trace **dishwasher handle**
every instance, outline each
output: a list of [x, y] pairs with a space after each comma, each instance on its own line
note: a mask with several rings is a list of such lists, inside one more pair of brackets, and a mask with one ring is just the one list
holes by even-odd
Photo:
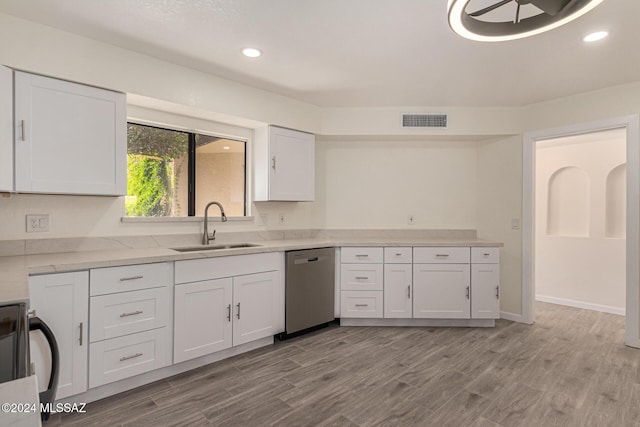
[[319, 262], [324, 261], [328, 258], [325, 256], [312, 256], [314, 257], [310, 257], [298, 258], [294, 260], [294, 264], [296, 265], [301, 264], [305, 264], [313, 262]]

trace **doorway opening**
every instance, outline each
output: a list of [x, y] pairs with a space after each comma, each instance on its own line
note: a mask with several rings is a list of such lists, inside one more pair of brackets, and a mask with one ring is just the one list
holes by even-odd
[[[534, 323], [535, 319], [536, 273], [536, 222], [536, 184], [535, 180], [536, 156], [537, 142], [573, 136], [613, 130], [624, 130], [626, 137], [626, 197], [624, 239], [626, 265], [625, 270], [625, 344], [640, 348], [640, 122], [638, 114], [601, 121], [533, 132], [524, 135], [523, 154], [523, 198], [522, 221], [522, 318], [525, 323]], [[580, 171], [569, 170], [558, 182], [556, 195], [551, 197], [561, 198], [564, 190], [573, 188], [575, 183], [581, 181]], [[556, 218], [551, 228], [552, 233], [561, 230], [569, 230], [573, 233], [584, 232], [585, 224], [590, 224], [590, 220], [581, 219], [570, 225], [566, 225], [566, 219]], [[613, 222], [609, 226], [609, 234], [618, 235], [622, 232]], [[584, 200], [576, 200], [576, 203], [591, 203]], [[611, 173], [619, 175], [623, 172], [619, 171]]]
[[536, 301], [540, 301], [621, 315], [625, 314], [626, 272], [626, 127], [595, 132], [536, 141], [535, 158], [535, 222], [534, 226], [535, 292]]

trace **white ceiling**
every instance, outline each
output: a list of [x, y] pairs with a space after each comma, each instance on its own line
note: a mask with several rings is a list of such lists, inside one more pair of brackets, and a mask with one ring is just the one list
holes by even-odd
[[[563, 27], [531, 38], [501, 43], [479, 43], [460, 38], [449, 29], [446, 18], [447, 0], [18, 0], [0, 0], [0, 12], [37, 22], [187, 66], [324, 107], [429, 106], [519, 106], [610, 86], [640, 80], [640, 49], [639, 0], [607, 0], [590, 13]], [[611, 34], [609, 38], [591, 45], [584, 44], [580, 39], [589, 32], [606, 28]], [[240, 50], [249, 45], [265, 52], [261, 58], [252, 60], [241, 56]]]

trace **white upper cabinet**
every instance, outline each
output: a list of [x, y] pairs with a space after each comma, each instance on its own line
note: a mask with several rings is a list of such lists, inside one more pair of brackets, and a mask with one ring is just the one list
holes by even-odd
[[12, 93], [13, 79], [12, 70], [6, 67], [0, 66], [0, 191], [5, 192], [13, 191], [13, 100]]
[[315, 136], [307, 133], [271, 126], [255, 130], [254, 150], [255, 201], [313, 201], [315, 197]]
[[126, 129], [126, 98], [124, 94], [41, 76], [15, 71], [14, 76], [14, 109], [15, 191], [22, 192], [60, 194], [120, 195], [126, 194], [126, 158], [127, 152]]

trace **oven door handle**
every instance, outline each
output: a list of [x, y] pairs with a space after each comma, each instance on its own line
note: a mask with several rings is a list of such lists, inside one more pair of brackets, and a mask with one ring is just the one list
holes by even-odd
[[[33, 317], [29, 319], [29, 330], [31, 331], [38, 330], [42, 332], [50, 347], [51, 355], [51, 372], [47, 390], [39, 393], [40, 403], [53, 403], [55, 399], [55, 395], [57, 390], [59, 373], [59, 351], [56, 339], [53, 333], [47, 324], [38, 317]], [[43, 419], [47, 419], [49, 414], [42, 413]]]

